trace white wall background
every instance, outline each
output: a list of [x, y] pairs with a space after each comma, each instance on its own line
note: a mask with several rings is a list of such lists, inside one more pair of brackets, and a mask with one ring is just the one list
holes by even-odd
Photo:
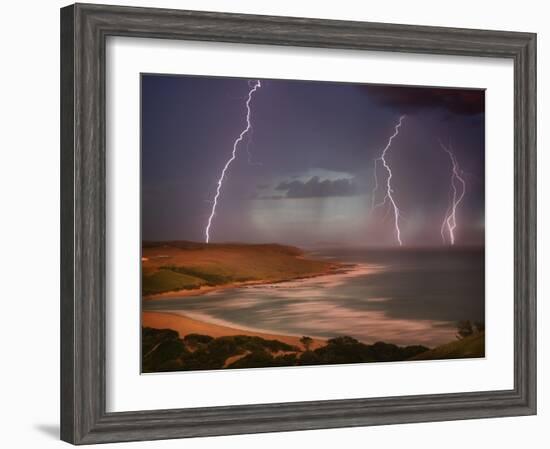
[[[24, 2], [7, 2], [2, 6], [0, 93], [0, 199], [1, 203], [0, 235], [4, 240], [0, 253], [3, 307], [0, 311], [0, 406], [1, 418], [0, 444], [4, 447], [61, 447], [64, 443], [58, 442], [59, 384], [59, 298], [59, 9], [65, 2], [28, 0]], [[550, 436], [550, 390], [543, 382], [550, 361], [549, 340], [545, 327], [550, 322], [545, 301], [548, 285], [543, 279], [550, 254], [550, 244], [543, 231], [549, 227], [549, 181], [541, 176], [545, 168], [550, 170], [550, 156], [542, 150], [549, 136], [543, 126], [550, 114], [549, 90], [544, 80], [549, 76], [550, 52], [549, 14], [544, 3], [535, 0], [487, 2], [464, 0], [454, 3], [431, 0], [376, 2], [345, 0], [333, 2], [279, 0], [270, 3], [247, 0], [193, 0], [167, 1], [119, 0], [117, 4], [340, 19], [538, 32], [539, 214], [539, 415], [535, 417], [513, 418], [270, 434], [139, 443], [129, 443], [127, 447], [190, 448], [214, 448], [299, 447], [303, 445], [359, 447], [459, 448], [470, 447], [547, 447]]]

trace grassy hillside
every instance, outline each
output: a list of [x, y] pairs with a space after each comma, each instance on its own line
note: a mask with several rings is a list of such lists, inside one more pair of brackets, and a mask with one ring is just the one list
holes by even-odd
[[254, 281], [274, 282], [320, 274], [333, 268], [337, 264], [304, 258], [298, 248], [274, 244], [207, 244], [191, 242], [144, 242], [142, 250], [142, 289], [145, 296], [171, 291], [196, 289], [202, 286], [217, 286]]
[[479, 332], [463, 339], [454, 341], [417, 355], [410, 360], [430, 360], [443, 359], [466, 358], [477, 358], [485, 356], [485, 332]]

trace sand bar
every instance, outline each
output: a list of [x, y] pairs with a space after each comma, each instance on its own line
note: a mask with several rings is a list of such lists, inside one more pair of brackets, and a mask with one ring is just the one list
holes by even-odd
[[[244, 335], [249, 336], [257, 336], [265, 339], [276, 340], [302, 348], [300, 337], [263, 333], [214, 324], [196, 320], [179, 314], [160, 312], [142, 312], [142, 326], [160, 329], [171, 329], [177, 331], [181, 337], [193, 333], [208, 335], [216, 338], [224, 336]], [[325, 341], [318, 339], [313, 339], [310, 349], [314, 349], [326, 345]]]

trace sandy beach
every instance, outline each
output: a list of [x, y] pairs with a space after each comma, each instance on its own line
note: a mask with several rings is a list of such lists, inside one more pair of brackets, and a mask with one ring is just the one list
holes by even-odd
[[[177, 331], [181, 337], [193, 333], [208, 335], [216, 338], [224, 336], [242, 335], [251, 336], [257, 336], [266, 339], [279, 341], [302, 348], [302, 344], [299, 341], [301, 337], [272, 334], [257, 332], [235, 328], [199, 321], [185, 316], [172, 313], [158, 312], [142, 312], [142, 326], [160, 329], [171, 329]], [[314, 339], [310, 349], [315, 349], [326, 344], [325, 340]]]

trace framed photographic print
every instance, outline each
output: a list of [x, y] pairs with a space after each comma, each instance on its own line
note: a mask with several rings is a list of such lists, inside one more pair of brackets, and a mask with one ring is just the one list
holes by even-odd
[[61, 439], [79, 444], [536, 414], [535, 231], [536, 97], [535, 34], [77, 4], [61, 9], [61, 272]]

